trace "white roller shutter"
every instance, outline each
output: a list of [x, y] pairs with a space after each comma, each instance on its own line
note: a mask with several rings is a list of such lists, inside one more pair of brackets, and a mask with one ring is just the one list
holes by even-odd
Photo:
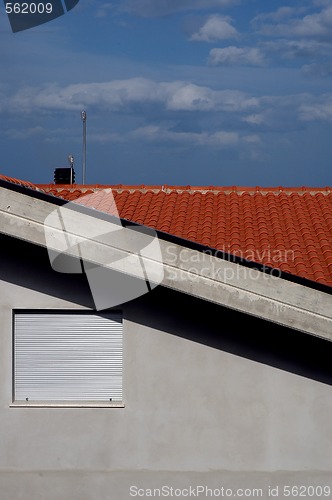
[[122, 318], [120, 313], [107, 314], [39, 313], [15, 313], [14, 318], [14, 401], [91, 401], [122, 401]]

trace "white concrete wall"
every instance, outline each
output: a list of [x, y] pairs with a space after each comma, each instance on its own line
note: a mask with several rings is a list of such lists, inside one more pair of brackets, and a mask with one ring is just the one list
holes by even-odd
[[[306, 486], [330, 486], [332, 495], [332, 386], [327, 383], [332, 378], [328, 371], [320, 373], [320, 359], [311, 363], [312, 356], [324, 360], [331, 345], [323, 341], [283, 330], [279, 327], [167, 290], [158, 289], [143, 297], [124, 306], [124, 408], [11, 408], [12, 394], [12, 310], [16, 308], [83, 309], [89, 302], [88, 289], [63, 275], [54, 276], [47, 267], [43, 251], [36, 252], [39, 267], [32, 263], [27, 246], [21, 245], [16, 252], [2, 246], [0, 298], [0, 500], [61, 499], [77, 500], [151, 498], [149, 489], [165, 487], [163, 496], [171, 496], [171, 488], [183, 489], [183, 497], [198, 485], [218, 490], [229, 487], [236, 498], [238, 488], [248, 489], [246, 496], [260, 496], [261, 490], [265, 499], [271, 497], [271, 487], [279, 487], [279, 497], [285, 485]], [[212, 497], [206, 489], [200, 498]], [[266, 344], [260, 351], [260, 341]]]

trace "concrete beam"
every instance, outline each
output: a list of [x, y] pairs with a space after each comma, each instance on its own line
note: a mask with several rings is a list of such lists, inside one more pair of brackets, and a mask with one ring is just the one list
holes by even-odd
[[[159, 282], [161, 273], [164, 273], [161, 284], [175, 290], [289, 327], [330, 340], [332, 340], [332, 296], [327, 294], [236, 263], [214, 257], [205, 253], [159, 239], [160, 252], [143, 252], [142, 261], [148, 272], [149, 280]], [[97, 211], [90, 210], [84, 213], [70, 209], [76, 206], [72, 203], [60, 208], [50, 202], [42, 200], [8, 189], [0, 189], [0, 232], [51, 249], [55, 252], [82, 259], [95, 265], [122, 272], [143, 279], [141, 268], [137, 264], [135, 249], [143, 248], [151, 242], [151, 235], [129, 230], [121, 230], [121, 226], [112, 221], [100, 219]], [[65, 224], [65, 233], [56, 215], [61, 209], [62, 218], [60, 222]]]

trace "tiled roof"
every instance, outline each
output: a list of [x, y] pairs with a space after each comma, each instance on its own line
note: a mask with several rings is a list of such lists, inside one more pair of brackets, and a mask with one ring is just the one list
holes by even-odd
[[144, 185], [138, 186], [73, 185], [69, 186], [51, 184], [36, 186], [44, 191], [72, 202], [85, 195], [84, 204], [104, 212], [112, 213], [112, 198], [106, 188], [111, 188], [120, 217], [211, 247], [282, 271], [326, 285], [332, 286], [332, 188], [236, 187], [148, 186]]
[[24, 187], [28, 187], [35, 190], [37, 189], [36, 185], [30, 182], [10, 177], [0, 174], [0, 180], [2, 180], [13, 183], [14, 184], [19, 185]]

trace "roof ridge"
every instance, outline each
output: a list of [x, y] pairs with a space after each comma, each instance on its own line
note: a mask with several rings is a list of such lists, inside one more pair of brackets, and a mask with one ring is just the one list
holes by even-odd
[[37, 188], [45, 190], [57, 190], [55, 191], [67, 190], [71, 192], [76, 191], [80, 191], [84, 193], [88, 191], [96, 191], [104, 189], [112, 189], [120, 192], [124, 191], [135, 192], [133, 191], [146, 192], [152, 191], [157, 193], [162, 192], [168, 194], [174, 192], [180, 193], [185, 192], [192, 193], [196, 192], [205, 193], [216, 193], [223, 192], [227, 194], [234, 193], [240, 194], [248, 193], [252, 194], [257, 193], [263, 194], [274, 193], [284, 193], [289, 195], [294, 193], [301, 194], [307, 193], [314, 194], [320, 193], [324, 194], [328, 194], [332, 193], [332, 186], [326, 186], [322, 187], [308, 186], [295, 187], [287, 186], [274, 186], [270, 187], [260, 186], [197, 186], [189, 185], [185, 186], [177, 185], [148, 185], [144, 184], [138, 185], [112, 184], [57, 184], [52, 183], [48, 184], [34, 184]]

